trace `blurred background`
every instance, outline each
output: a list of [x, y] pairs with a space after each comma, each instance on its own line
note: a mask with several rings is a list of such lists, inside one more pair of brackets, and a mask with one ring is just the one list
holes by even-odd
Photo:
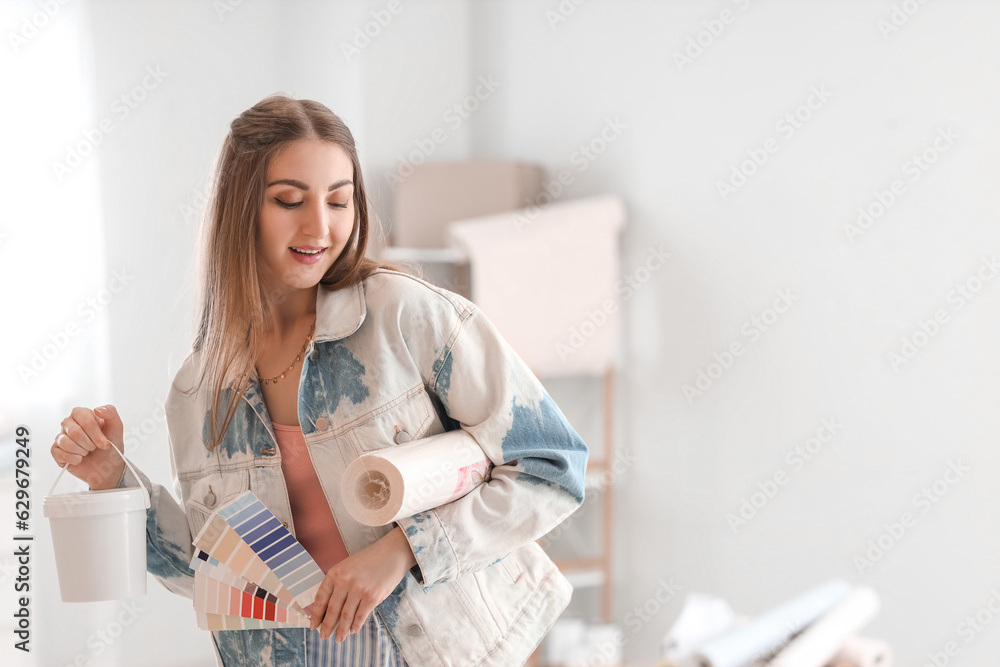
[[[599, 243], [614, 255], [614, 361], [606, 372], [541, 378], [599, 461], [583, 509], [540, 543], [573, 572], [576, 593], [564, 619], [618, 627], [624, 664], [651, 667], [662, 657], [661, 643], [689, 593], [715, 594], [751, 618], [833, 577], [874, 588], [883, 606], [865, 633], [891, 643], [899, 664], [923, 664], [953, 642], [948, 665], [983, 665], [1000, 654], [1000, 624], [989, 606], [1000, 588], [999, 401], [1000, 267], [1000, 131], [1000, 5], [986, 0], [791, 1], [485, 0], [306, 1], [276, 0], [4, 0], [0, 5], [4, 146], [0, 262], [4, 319], [0, 392], [0, 506], [14, 514], [14, 428], [28, 426], [32, 445], [32, 653], [13, 649], [14, 518], [4, 519], [0, 555], [3, 665], [213, 665], [210, 635], [197, 629], [190, 600], [171, 595], [150, 578], [148, 595], [128, 602], [62, 604], [42, 502], [57, 472], [47, 450], [72, 407], [115, 403], [126, 424], [126, 450], [149, 477], [172, 488], [163, 398], [195, 335], [196, 246], [213, 163], [233, 117], [276, 91], [320, 101], [342, 117], [354, 133], [380, 229], [370, 254], [422, 262], [428, 276], [451, 289], [450, 254], [392, 248], [401, 174], [421, 164], [485, 160], [541, 167], [541, 186], [510, 208], [551, 207], [595, 197], [621, 198], [625, 223], [613, 236], [567, 237], [566, 254]], [[580, 332], [593, 315], [579, 311]]]

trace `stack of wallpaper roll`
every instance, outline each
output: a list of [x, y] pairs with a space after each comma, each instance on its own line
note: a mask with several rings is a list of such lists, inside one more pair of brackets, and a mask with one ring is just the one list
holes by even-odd
[[464, 496], [488, 479], [492, 463], [470, 434], [462, 428], [362, 455], [349, 465], [342, 478], [341, 497], [349, 513], [358, 521], [368, 526], [380, 526], [447, 503]]
[[876, 592], [865, 586], [851, 586], [842, 580], [833, 580], [790, 600], [767, 613], [742, 625], [702, 638], [680, 656], [662, 664], [689, 667], [748, 667], [759, 665], [780, 667], [891, 667], [892, 655], [890, 647], [883, 642], [857, 636], [859, 631], [872, 620], [879, 610], [880, 602]]

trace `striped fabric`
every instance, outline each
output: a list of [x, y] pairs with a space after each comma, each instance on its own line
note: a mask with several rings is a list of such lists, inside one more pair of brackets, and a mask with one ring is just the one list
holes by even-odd
[[348, 635], [345, 641], [339, 643], [335, 641], [336, 632], [327, 640], [321, 639], [319, 630], [307, 630], [306, 653], [306, 666], [311, 667], [410, 667], [399, 653], [395, 644], [376, 613], [372, 612], [360, 630], [356, 633]]

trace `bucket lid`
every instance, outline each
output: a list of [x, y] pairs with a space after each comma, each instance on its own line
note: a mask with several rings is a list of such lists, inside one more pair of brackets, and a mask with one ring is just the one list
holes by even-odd
[[89, 491], [45, 496], [42, 503], [43, 515], [50, 518], [56, 518], [97, 515], [142, 510], [146, 507], [145, 493], [143, 488], [126, 488]]

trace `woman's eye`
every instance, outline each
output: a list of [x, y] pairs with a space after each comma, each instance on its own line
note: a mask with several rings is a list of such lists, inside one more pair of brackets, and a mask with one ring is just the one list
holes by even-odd
[[348, 203], [344, 202], [346, 203], [341, 204], [334, 202], [330, 202], [330, 206], [338, 208], [346, 209], [348, 205]]
[[301, 204], [301, 202], [292, 202], [294, 203], [285, 202], [275, 197], [275, 202], [280, 206], [288, 209], [295, 208]]

